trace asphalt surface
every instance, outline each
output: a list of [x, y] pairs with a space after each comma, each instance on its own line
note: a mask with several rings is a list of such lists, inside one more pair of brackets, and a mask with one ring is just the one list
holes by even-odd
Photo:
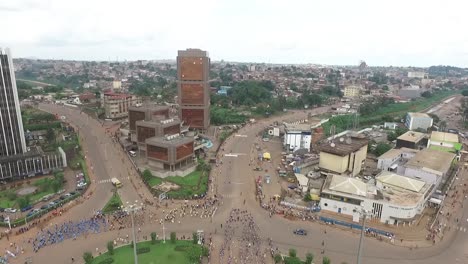
[[[325, 241], [325, 255], [331, 258], [332, 263], [348, 262], [355, 263], [358, 241], [358, 235], [315, 223], [288, 220], [280, 216], [270, 217], [267, 211], [261, 209], [255, 198], [255, 189], [251, 166], [249, 166], [251, 150], [254, 146], [254, 142], [260, 140], [257, 135], [265, 126], [275, 121], [304, 119], [308, 113], [298, 111], [243, 127], [238, 133], [247, 137], [232, 137], [225, 142], [224, 153], [236, 153], [238, 157], [222, 157], [223, 164], [213, 170], [218, 193], [224, 197], [212, 220], [200, 219], [182, 220], [181, 224], [167, 224], [166, 228], [179, 234], [190, 234], [195, 230], [202, 229], [212, 234], [218, 241], [223, 240], [221, 224], [225, 222], [232, 208], [239, 208], [249, 211], [260, 228], [259, 233], [263, 240], [272, 239], [274, 245], [286, 252], [290, 248], [296, 248], [301, 257], [307, 252], [313, 252], [318, 263], [321, 258], [320, 252], [322, 241]], [[47, 105], [41, 104], [39, 109], [66, 116], [68, 121], [79, 127], [79, 131], [88, 161], [92, 164], [93, 172], [92, 195], [82, 203], [74, 207], [55, 221], [61, 222], [89, 218], [95, 210], [101, 209], [112, 195], [112, 187], [110, 182], [102, 182], [114, 177], [120, 178], [124, 186], [119, 190], [122, 200], [131, 202], [136, 200], [141, 201], [140, 195], [147, 197], [149, 193], [132, 169], [127, 157], [120, 147], [108, 136], [100, 123], [77, 110], [51, 104]], [[395, 246], [372, 239], [365, 239], [362, 264], [413, 263], [420, 264], [445, 263], [468, 263], [468, 248], [467, 233], [453, 230], [447, 233], [443, 241], [430, 248], [409, 249]], [[95, 248], [104, 248], [107, 241], [114, 239], [118, 235], [130, 230], [113, 231], [67, 241], [41, 249], [38, 253], [26, 252], [11, 263], [24, 263], [25, 258], [33, 256], [33, 263], [49, 263], [50, 257], [54, 255], [54, 263], [70, 263], [70, 256], [81, 262], [82, 253], [86, 251], [94, 252]], [[161, 225], [148, 224], [142, 227], [142, 232], [148, 234], [153, 231], [161, 233]], [[308, 232], [308, 236], [296, 236], [291, 232], [297, 228], [305, 228]], [[468, 219], [468, 212], [465, 205], [463, 212], [459, 219]], [[323, 107], [312, 110], [313, 113], [326, 112], [329, 108]], [[6, 240], [1, 240], [2, 246], [7, 247]]]

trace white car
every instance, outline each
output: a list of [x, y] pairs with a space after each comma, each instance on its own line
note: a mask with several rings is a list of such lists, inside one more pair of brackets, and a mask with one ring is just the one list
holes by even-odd
[[85, 182], [81, 182], [77, 184], [77, 187], [83, 187], [87, 185], [87, 183]]
[[8, 213], [13, 213], [17, 212], [17, 209], [13, 208], [6, 208], [4, 211]]

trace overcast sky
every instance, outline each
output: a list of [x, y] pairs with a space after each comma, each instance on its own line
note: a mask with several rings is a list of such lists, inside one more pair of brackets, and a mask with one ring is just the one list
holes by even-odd
[[2, 25], [0, 45], [10, 47], [14, 57], [27, 57], [81, 60], [102, 60], [175, 59], [178, 49], [199, 48], [209, 51], [212, 60], [278, 63], [307, 63], [356, 65], [361, 59], [371, 66], [383, 65], [414, 66], [449, 65], [468, 67], [468, 0], [282, 0], [109, 0], [0, 0], [0, 21]]

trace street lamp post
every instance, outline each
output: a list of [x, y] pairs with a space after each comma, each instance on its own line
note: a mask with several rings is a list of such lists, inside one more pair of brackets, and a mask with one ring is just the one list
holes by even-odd
[[[357, 264], [361, 264], [361, 260], [362, 250], [364, 239], [365, 229], [365, 225], [366, 217], [371, 214], [370, 213], [364, 209], [360, 209], [362, 210], [359, 212], [358, 212], [362, 217], [362, 227], [360, 235], [357, 258]], [[355, 210], [357, 211], [356, 208]]]
[[142, 203], [140, 207], [138, 204], [138, 202], [136, 199], [135, 204], [129, 204], [129, 202], [127, 202], [127, 207], [123, 209], [125, 210], [123, 211], [129, 212], [131, 217], [132, 231], [133, 246], [134, 260], [134, 264], [138, 264], [137, 250], [137, 246], [135, 230], [134, 219], [134, 213], [139, 210], [142, 209]]

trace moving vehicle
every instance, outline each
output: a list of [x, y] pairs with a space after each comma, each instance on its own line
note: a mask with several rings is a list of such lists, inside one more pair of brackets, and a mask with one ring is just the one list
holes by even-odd
[[136, 157], [136, 152], [131, 150], [130, 149], [129, 153], [131, 157]]
[[122, 183], [116, 178], [112, 178], [111, 181], [113, 185], [117, 188], [118, 188], [122, 187]]
[[253, 170], [256, 171], [260, 171], [263, 170], [259, 167], [257, 167]]
[[307, 235], [307, 231], [303, 229], [297, 229], [293, 231], [294, 234], [299, 235], [305, 236]]

